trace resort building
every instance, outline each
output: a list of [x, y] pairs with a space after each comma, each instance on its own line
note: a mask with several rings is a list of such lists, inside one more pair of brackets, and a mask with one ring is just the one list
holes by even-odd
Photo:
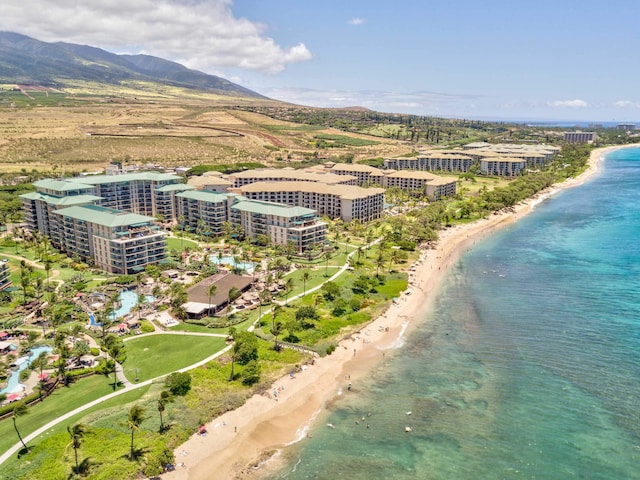
[[97, 267], [109, 272], [119, 274], [131, 274], [143, 271], [146, 265], [155, 264], [165, 259], [166, 249], [165, 232], [153, 224], [154, 218], [95, 205], [86, 205], [63, 208], [53, 212], [49, 235], [52, 245], [70, 256], [77, 256], [84, 261], [94, 263]]
[[456, 195], [457, 179], [442, 177], [423, 171], [411, 171], [405, 170], [388, 174], [385, 178], [385, 187], [396, 187], [405, 190], [418, 191], [425, 194], [433, 200], [438, 200], [446, 196]]
[[192, 190], [177, 193], [175, 196], [177, 220], [178, 224], [189, 230], [213, 236], [218, 236], [224, 233], [223, 224], [229, 220], [228, 205], [229, 198], [226, 194], [222, 194], [201, 190]]
[[474, 158], [468, 155], [458, 153], [438, 152], [429, 152], [415, 157], [391, 158], [384, 160], [384, 169], [401, 170], [438, 171], [457, 172], [468, 172], [474, 163]]
[[564, 135], [564, 141], [568, 143], [593, 143], [597, 138], [596, 132], [583, 132], [577, 131], [579, 132], [564, 132], [563, 137]]
[[338, 175], [334, 173], [300, 170], [289, 168], [278, 169], [274, 168], [265, 168], [240, 172], [229, 175], [228, 179], [233, 182], [235, 188], [258, 182], [292, 182], [290, 181], [323, 183], [329, 185], [356, 185], [357, 181], [356, 177], [349, 175]]
[[93, 194], [101, 197], [100, 205], [111, 208], [152, 216], [157, 215], [157, 196], [156, 189], [169, 185], [179, 184], [183, 183], [182, 177], [175, 175], [153, 172], [141, 172], [137, 173], [127, 173], [119, 175], [98, 175], [74, 178], [74, 182], [85, 184], [94, 188]]
[[323, 244], [326, 236], [327, 225], [319, 220], [316, 210], [262, 201], [253, 201], [236, 194], [223, 194], [206, 191], [189, 191], [176, 194], [179, 223], [197, 232], [216, 236], [224, 234], [225, 223], [241, 226], [245, 235], [253, 240], [260, 235], [266, 235], [272, 243], [283, 245], [291, 243], [295, 245], [298, 252], [302, 252], [319, 244]]
[[10, 272], [8, 266], [8, 262], [2, 261], [0, 264], [0, 290], [4, 290], [11, 286], [12, 283], [10, 279]]
[[480, 164], [481, 174], [492, 176], [516, 176], [522, 173], [526, 166], [526, 161], [522, 159], [499, 156], [490, 156], [480, 160]]
[[234, 183], [223, 176], [222, 173], [215, 171], [210, 171], [197, 176], [192, 176], [187, 180], [187, 184], [201, 190], [213, 191], [219, 193], [224, 193], [228, 191], [228, 189], [233, 187]]
[[[213, 315], [228, 305], [230, 289], [234, 288], [241, 293], [249, 290], [253, 282], [253, 277], [242, 276], [227, 272], [220, 272], [188, 288], [187, 293], [188, 302], [182, 305], [186, 313], [189, 318], [200, 318]], [[216, 285], [216, 291], [214, 295], [210, 295], [210, 289], [212, 285]]]
[[356, 178], [356, 185], [363, 186], [382, 185], [382, 180], [384, 176], [384, 172], [376, 167], [360, 164], [337, 163], [331, 162], [327, 162], [322, 165], [318, 165], [307, 169], [307, 171], [314, 172], [324, 172], [344, 176], [351, 176]]
[[319, 214], [328, 216], [332, 218], [341, 218], [344, 222], [349, 222], [355, 219], [366, 222], [380, 218], [384, 207], [384, 188], [364, 188], [356, 186], [338, 185], [331, 185], [315, 182], [290, 182], [259, 182], [244, 186], [238, 189], [240, 193], [250, 199], [292, 205], [316, 210]]
[[298, 254], [324, 244], [326, 236], [327, 224], [319, 220], [316, 210], [302, 207], [285, 205], [269, 202], [249, 200], [244, 200], [231, 205], [231, 215], [232, 223], [241, 225], [246, 236], [254, 239], [260, 235], [268, 236], [272, 243], [282, 245], [294, 245]]

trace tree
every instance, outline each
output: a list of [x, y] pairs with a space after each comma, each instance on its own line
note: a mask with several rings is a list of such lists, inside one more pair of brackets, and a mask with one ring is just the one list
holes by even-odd
[[293, 290], [294, 286], [294, 282], [292, 278], [290, 277], [286, 280], [285, 285], [285, 305], [288, 305], [288, 297], [289, 293]]
[[173, 401], [173, 397], [171, 393], [167, 390], [163, 390], [160, 395], [157, 402], [157, 409], [159, 413], [160, 419], [160, 432], [162, 433], [165, 429], [163, 421], [163, 414], [166, 408], [166, 404]]
[[131, 431], [130, 459], [133, 461], [134, 457], [134, 435], [136, 431], [139, 431], [140, 424], [144, 421], [144, 408], [138, 405], [133, 405], [129, 411], [128, 415], [127, 426]]
[[171, 393], [175, 396], [182, 396], [186, 395], [189, 391], [191, 387], [191, 375], [186, 372], [174, 372], [167, 376], [165, 381], [165, 385]]
[[246, 331], [237, 332], [235, 328], [230, 328], [229, 333], [234, 339], [234, 342], [231, 351], [231, 371], [229, 381], [234, 380], [235, 376], [234, 368], [235, 362], [244, 365], [253, 360], [257, 360], [258, 356], [258, 344], [257, 337], [251, 333]]
[[309, 279], [310, 277], [310, 273], [306, 270], [302, 273], [303, 287], [303, 296], [307, 295], [306, 294], [306, 283]]
[[328, 277], [328, 264], [331, 257], [331, 252], [327, 251], [323, 254], [326, 262], [325, 267], [325, 277]]
[[380, 269], [384, 267], [385, 261], [384, 255], [382, 251], [379, 251], [378, 255], [376, 259], [376, 268], [377, 266], [376, 273], [376, 277], [379, 277], [379, 273]]
[[272, 307], [272, 327], [271, 332], [274, 336], [274, 346], [275, 350], [278, 350], [278, 346], [277, 339], [281, 331], [281, 323], [276, 321], [277, 316], [280, 312], [283, 307], [277, 304]]
[[252, 385], [258, 382], [260, 378], [261, 370], [260, 363], [256, 360], [251, 360], [246, 366], [243, 373], [243, 384], [248, 385]]
[[18, 417], [23, 416], [29, 413], [28, 406], [22, 401], [17, 403], [13, 408], [12, 413], [12, 417], [14, 428], [24, 448], [24, 449], [28, 451], [28, 447], [21, 436], [19, 431], [17, 427], [16, 421]]
[[[42, 376], [44, 368], [48, 365], [48, 352], [42, 352], [30, 363], [29, 368], [33, 370], [38, 369], [39, 371], [39, 377], [42, 382]], [[42, 391], [40, 390], [40, 396]]]
[[112, 359], [113, 363], [114, 385], [114, 392], [117, 388], [117, 367], [118, 363], [123, 363], [126, 358], [125, 351], [124, 343], [118, 338], [112, 334], [108, 334], [103, 340], [102, 346], [107, 352]]
[[80, 447], [85, 434], [90, 430], [83, 424], [76, 424], [72, 426], [67, 426], [67, 430], [69, 434], [71, 439], [71, 443], [74, 450], [75, 460], [75, 465], [74, 472], [79, 474], [78, 450]]
[[211, 284], [208, 289], [209, 309], [209, 314], [211, 315], [212, 306], [211, 303], [211, 298], [216, 295], [217, 289], [217, 285], [215, 284]]

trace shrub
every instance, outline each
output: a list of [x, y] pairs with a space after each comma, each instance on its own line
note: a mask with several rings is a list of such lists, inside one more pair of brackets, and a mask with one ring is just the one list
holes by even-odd
[[151, 333], [155, 331], [155, 329], [153, 325], [148, 321], [147, 320], [143, 320], [141, 323], [141, 331], [144, 333]]
[[184, 372], [174, 372], [167, 377], [165, 381], [165, 385], [173, 395], [178, 396], [182, 396], [186, 395], [189, 391], [191, 387], [191, 374]]
[[100, 354], [100, 350], [98, 348], [94, 347], [93, 347], [91, 348], [90, 349], [90, 353], [95, 357], [99, 356]]
[[333, 343], [326, 348], [326, 351], [327, 355], [330, 355], [335, 351], [336, 347]]

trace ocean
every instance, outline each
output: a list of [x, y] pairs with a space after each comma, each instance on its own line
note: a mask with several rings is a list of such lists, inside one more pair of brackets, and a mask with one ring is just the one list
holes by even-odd
[[383, 363], [365, 380], [330, 405], [327, 415], [312, 425], [310, 436], [282, 451], [284, 467], [269, 479], [461, 479], [640, 479], [640, 148], [627, 148], [607, 154], [601, 173], [582, 186], [566, 190], [541, 203], [530, 215], [477, 243], [447, 272], [434, 305], [410, 332], [402, 348], [386, 352]]

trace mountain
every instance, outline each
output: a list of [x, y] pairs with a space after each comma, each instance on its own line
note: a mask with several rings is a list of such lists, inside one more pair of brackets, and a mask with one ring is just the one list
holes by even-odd
[[80, 80], [117, 85], [130, 80], [162, 83], [168, 85], [225, 95], [265, 99], [262, 95], [220, 77], [189, 69], [180, 64], [157, 57], [146, 55], [118, 55], [95, 47], [61, 42], [49, 43], [16, 33], [0, 31], [0, 82], [9, 83], [34, 84], [58, 88], [65, 88], [65, 81]]

